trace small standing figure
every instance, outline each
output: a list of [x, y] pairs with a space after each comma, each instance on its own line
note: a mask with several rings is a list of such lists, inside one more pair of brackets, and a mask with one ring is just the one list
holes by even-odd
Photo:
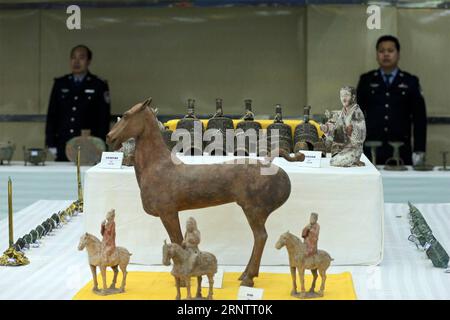
[[199, 253], [199, 249], [198, 246], [201, 240], [201, 236], [197, 226], [196, 220], [192, 217], [189, 217], [186, 223], [186, 230], [183, 242], [182, 243], [182, 247], [187, 250], [190, 254], [188, 262], [188, 266], [189, 270], [193, 270]]
[[113, 209], [107, 213], [106, 220], [103, 221], [101, 225], [101, 234], [103, 238], [101, 246], [101, 252], [102, 262], [106, 265], [116, 265], [116, 263], [119, 259], [116, 248], [115, 239], [116, 235], [115, 228], [115, 210]]
[[330, 162], [331, 166], [343, 167], [360, 166], [364, 166], [364, 163], [360, 159], [361, 155], [363, 152], [363, 146], [366, 136], [366, 127], [364, 115], [358, 104], [356, 102], [356, 90], [352, 87], [346, 86], [340, 89], [340, 99], [343, 107], [337, 117], [336, 121], [329, 121], [325, 124], [321, 125], [321, 129], [327, 136], [332, 138], [334, 146], [337, 146], [337, 153], [332, 158]]
[[318, 242], [320, 229], [320, 225], [317, 223], [318, 219], [318, 214], [316, 213], [311, 213], [310, 218], [310, 223], [306, 226], [305, 227], [302, 232], [302, 236], [304, 239], [304, 244], [305, 242], [307, 248], [306, 255], [308, 257], [315, 255], [317, 252], [318, 246]]

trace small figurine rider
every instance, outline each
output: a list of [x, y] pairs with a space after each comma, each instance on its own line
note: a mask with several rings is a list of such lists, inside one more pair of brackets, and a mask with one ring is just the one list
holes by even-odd
[[188, 262], [189, 270], [193, 270], [199, 253], [198, 244], [200, 243], [201, 239], [200, 231], [198, 230], [196, 221], [193, 217], [189, 217], [186, 223], [186, 232], [182, 243], [182, 247], [190, 252], [189, 260]]
[[103, 237], [101, 245], [101, 254], [102, 262], [106, 264], [111, 263], [115, 261], [119, 261], [119, 257], [116, 249], [115, 240], [116, 235], [115, 230], [115, 210], [113, 209], [107, 213], [106, 220], [103, 221], [101, 225], [101, 234]]
[[304, 228], [302, 232], [302, 236], [306, 245], [307, 249], [307, 253], [305, 254], [309, 257], [314, 255], [317, 253], [318, 243], [319, 234], [320, 230], [320, 226], [317, 222], [318, 218], [318, 214], [316, 213], [311, 213], [310, 219], [310, 223]]

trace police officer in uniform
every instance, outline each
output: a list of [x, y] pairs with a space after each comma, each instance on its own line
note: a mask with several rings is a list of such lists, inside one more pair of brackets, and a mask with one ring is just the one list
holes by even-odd
[[48, 108], [46, 128], [46, 144], [51, 152], [56, 156], [56, 161], [67, 161], [65, 153], [65, 146], [68, 140], [81, 134], [81, 129], [91, 129], [91, 134], [104, 140], [109, 130], [110, 116], [110, 105], [109, 90], [107, 82], [90, 73], [88, 68], [92, 59], [92, 53], [90, 49], [83, 45], [79, 45], [71, 49], [70, 62], [72, 73], [55, 79]]
[[[393, 148], [387, 141], [400, 141], [404, 143], [400, 150], [400, 156], [406, 165], [418, 165], [423, 164], [426, 150], [426, 107], [419, 83], [419, 79], [415, 76], [398, 68], [400, 45], [398, 39], [392, 36], [383, 36], [378, 39], [376, 46], [377, 58], [380, 68], [361, 75], [357, 90], [357, 100], [366, 117], [367, 137], [365, 141], [374, 140], [382, 141], [383, 145], [377, 149], [377, 164], [385, 164], [386, 160], [393, 156]], [[364, 147], [364, 153], [370, 158], [370, 148]]]

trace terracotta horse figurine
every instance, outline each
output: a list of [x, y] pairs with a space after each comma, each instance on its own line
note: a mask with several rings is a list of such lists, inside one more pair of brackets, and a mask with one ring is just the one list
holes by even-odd
[[[331, 256], [325, 250], [318, 250], [316, 254], [310, 257], [306, 257], [306, 245], [297, 237], [289, 232], [285, 232], [280, 237], [275, 245], [276, 249], [280, 249], [285, 245], [288, 252], [293, 287], [291, 293], [292, 297], [309, 298], [317, 296], [323, 296], [326, 280], [326, 271], [330, 265], [332, 260]], [[305, 269], [311, 270], [313, 277], [313, 282], [308, 294], [305, 292], [304, 277]], [[321, 284], [319, 292], [316, 295], [315, 291], [316, 281], [318, 277], [318, 271], [321, 277]], [[297, 293], [296, 274], [296, 269], [298, 272], [301, 286], [301, 290], [300, 294]]]
[[[178, 213], [184, 210], [196, 209], [236, 202], [243, 210], [254, 235], [254, 243], [252, 253], [246, 268], [240, 277], [242, 285], [253, 286], [253, 278], [258, 276], [261, 258], [267, 237], [265, 222], [271, 213], [285, 203], [291, 193], [291, 186], [289, 178], [285, 171], [280, 168], [272, 175], [261, 175], [261, 169], [265, 166], [259, 160], [257, 164], [228, 162], [219, 164], [199, 165], [190, 165], [182, 163], [179, 159], [174, 162], [170, 151], [166, 146], [162, 137], [155, 114], [150, 107], [151, 97], [144, 102], [137, 104], [123, 114], [121, 120], [116, 123], [107, 135], [107, 142], [115, 150], [119, 149], [122, 143], [131, 138], [135, 138], [135, 171], [144, 210], [150, 215], [160, 218], [169, 235], [172, 242], [181, 245], [183, 238], [180, 225]], [[292, 158], [285, 155], [288, 160], [304, 160], [304, 154], [298, 154]]]
[[168, 244], [164, 240], [163, 251], [163, 264], [169, 267], [171, 258], [174, 264], [173, 268], [171, 272], [175, 279], [177, 291], [176, 299], [179, 300], [181, 296], [180, 291], [181, 282], [186, 283], [187, 293], [187, 299], [192, 299], [191, 292], [191, 277], [197, 277], [197, 287], [196, 298], [202, 298], [201, 289], [202, 275], [208, 276], [209, 288], [207, 299], [212, 299], [213, 295], [214, 274], [217, 272], [217, 259], [213, 254], [206, 252], [200, 252], [198, 255], [197, 262], [191, 270], [189, 263], [190, 252], [179, 245], [175, 243]]
[[[98, 238], [91, 234], [85, 233], [80, 239], [78, 250], [82, 251], [85, 247], [88, 253], [89, 263], [91, 270], [94, 284], [93, 291], [98, 294], [105, 295], [115, 293], [120, 293], [125, 291], [127, 272], [127, 266], [130, 260], [131, 253], [126, 249], [122, 247], [116, 247], [118, 255], [118, 261], [112, 261], [108, 264], [106, 264], [102, 261], [101, 248], [101, 242]], [[106, 267], [109, 266], [113, 269], [114, 274], [111, 286], [107, 289], [106, 278]], [[97, 266], [100, 267], [103, 285], [103, 290], [99, 291], [96, 270]], [[118, 271], [119, 266], [123, 276], [122, 279], [121, 287], [117, 290], [115, 286], [117, 281]]]

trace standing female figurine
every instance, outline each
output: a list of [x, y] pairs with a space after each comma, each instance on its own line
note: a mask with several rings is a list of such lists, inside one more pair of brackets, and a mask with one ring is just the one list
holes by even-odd
[[360, 161], [361, 154], [363, 153], [363, 146], [366, 136], [366, 127], [364, 115], [358, 104], [356, 102], [356, 90], [352, 87], [346, 86], [340, 89], [340, 99], [343, 107], [337, 118], [336, 122], [334, 123], [330, 121], [325, 124], [320, 126], [322, 131], [328, 136], [333, 138], [333, 142], [339, 143], [340, 147], [337, 154], [333, 156], [330, 162], [331, 166], [343, 167], [360, 166], [364, 166], [364, 163]]
[[115, 241], [116, 234], [115, 229], [115, 210], [113, 209], [107, 213], [106, 220], [103, 221], [101, 225], [101, 234], [103, 237], [101, 247], [101, 255], [102, 261], [105, 265], [109, 265], [109, 264], [119, 260], [116, 248]]

